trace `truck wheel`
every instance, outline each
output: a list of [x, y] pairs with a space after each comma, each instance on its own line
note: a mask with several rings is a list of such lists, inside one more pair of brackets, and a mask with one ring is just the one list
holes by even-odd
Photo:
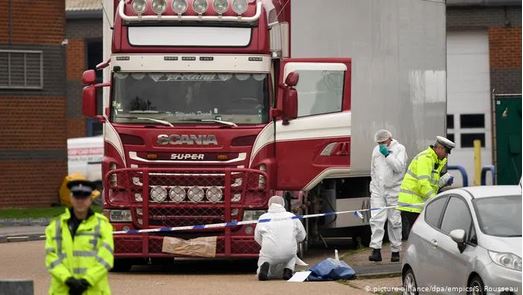
[[114, 264], [112, 270], [111, 268], [111, 272], [128, 272], [132, 268], [133, 264], [131, 260], [127, 259], [114, 259]]
[[359, 236], [361, 244], [364, 247], [368, 247], [370, 243], [371, 239], [371, 234], [370, 226], [366, 226], [359, 232]]

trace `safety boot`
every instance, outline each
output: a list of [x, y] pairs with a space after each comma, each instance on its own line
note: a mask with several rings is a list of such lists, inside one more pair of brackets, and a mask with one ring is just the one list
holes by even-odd
[[293, 276], [293, 272], [292, 270], [288, 268], [284, 268], [283, 273], [283, 277], [282, 275], [283, 280], [288, 280]]
[[260, 270], [258, 274], [258, 279], [261, 281], [265, 281], [269, 279], [268, 274], [270, 266], [271, 265], [267, 262], [265, 262], [260, 266]]
[[382, 259], [380, 249], [373, 249], [372, 253], [369, 257], [369, 261], [373, 261], [377, 262], [382, 261]]
[[400, 260], [400, 256], [399, 252], [392, 252], [391, 257], [391, 262], [399, 262]]

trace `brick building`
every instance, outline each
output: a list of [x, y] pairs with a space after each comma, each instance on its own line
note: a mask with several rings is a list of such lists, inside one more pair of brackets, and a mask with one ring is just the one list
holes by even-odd
[[65, 113], [66, 104], [64, 60], [65, 54], [64, 40], [65, 34], [65, 1], [48, 0], [28, 1], [0, 0], [0, 117], [1, 121], [0, 134], [0, 207], [18, 207], [45, 206], [58, 201], [57, 190], [67, 169], [66, 154], [66, 141], [67, 133]]
[[[504, 124], [496, 114], [500, 106], [506, 107], [505, 102], [511, 104], [510, 109], [516, 107], [519, 100], [519, 118], [514, 118], [517, 125], [521, 126], [521, 89], [522, 85], [521, 66], [521, 1], [493, 0], [447, 0], [447, 118], [448, 136], [456, 142], [457, 147], [449, 159], [450, 164], [458, 164], [464, 166], [468, 173], [469, 185], [473, 184], [474, 169], [473, 146], [473, 139], [481, 139], [482, 165], [496, 165], [498, 183], [502, 184], [517, 183], [521, 174], [521, 143], [518, 148], [514, 143], [521, 142], [521, 130], [497, 130], [500, 136], [496, 136], [496, 128]], [[503, 159], [506, 154], [512, 154], [511, 158]], [[508, 172], [512, 175], [508, 179], [504, 172]], [[514, 115], [518, 110], [508, 113]], [[515, 137], [519, 132], [519, 140]]]
[[[84, 70], [89, 69], [94, 69], [96, 65], [102, 61], [102, 4], [100, 0], [65, 0], [66, 6], [66, 27], [65, 34], [68, 41], [67, 50], [66, 72], [67, 82], [67, 134], [69, 138], [97, 135], [102, 133], [102, 129], [101, 124], [83, 116], [81, 106], [82, 90], [83, 86], [81, 81], [81, 77]], [[100, 74], [99, 81], [102, 79], [101, 72], [97, 72]], [[101, 110], [101, 100], [99, 104]]]

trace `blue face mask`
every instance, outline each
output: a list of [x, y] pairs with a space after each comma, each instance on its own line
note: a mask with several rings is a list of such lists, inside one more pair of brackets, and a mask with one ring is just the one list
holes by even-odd
[[379, 144], [380, 149], [385, 148], [387, 148], [387, 145], [383, 143], [381, 144]]

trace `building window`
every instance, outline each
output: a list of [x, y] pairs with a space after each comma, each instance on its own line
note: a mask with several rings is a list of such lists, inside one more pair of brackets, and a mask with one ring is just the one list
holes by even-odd
[[484, 114], [461, 114], [460, 117], [460, 127], [463, 128], [484, 128], [485, 126], [485, 118]]
[[0, 88], [5, 89], [43, 89], [43, 51], [17, 50], [0, 50]]
[[447, 114], [446, 123], [447, 121], [447, 129], [453, 129], [454, 127], [454, 115], [450, 114]]
[[481, 147], [485, 147], [485, 134], [483, 133], [462, 133], [461, 136], [461, 146], [462, 148], [466, 148], [473, 147], [473, 141], [477, 139], [479, 139], [481, 142]]
[[[103, 60], [103, 43], [101, 39], [95, 39], [86, 41], [87, 45], [87, 69], [95, 69], [97, 64], [101, 63]], [[102, 125], [97, 119], [89, 118], [86, 122], [88, 136], [94, 136], [103, 134], [103, 130]], [[103, 95], [102, 88], [97, 88], [97, 113], [102, 115], [103, 103]], [[96, 72], [96, 82], [100, 84], [103, 80], [102, 72], [104, 72], [100, 70]]]
[[454, 142], [455, 142], [455, 135], [452, 133], [447, 133], [447, 134], [446, 138]]

